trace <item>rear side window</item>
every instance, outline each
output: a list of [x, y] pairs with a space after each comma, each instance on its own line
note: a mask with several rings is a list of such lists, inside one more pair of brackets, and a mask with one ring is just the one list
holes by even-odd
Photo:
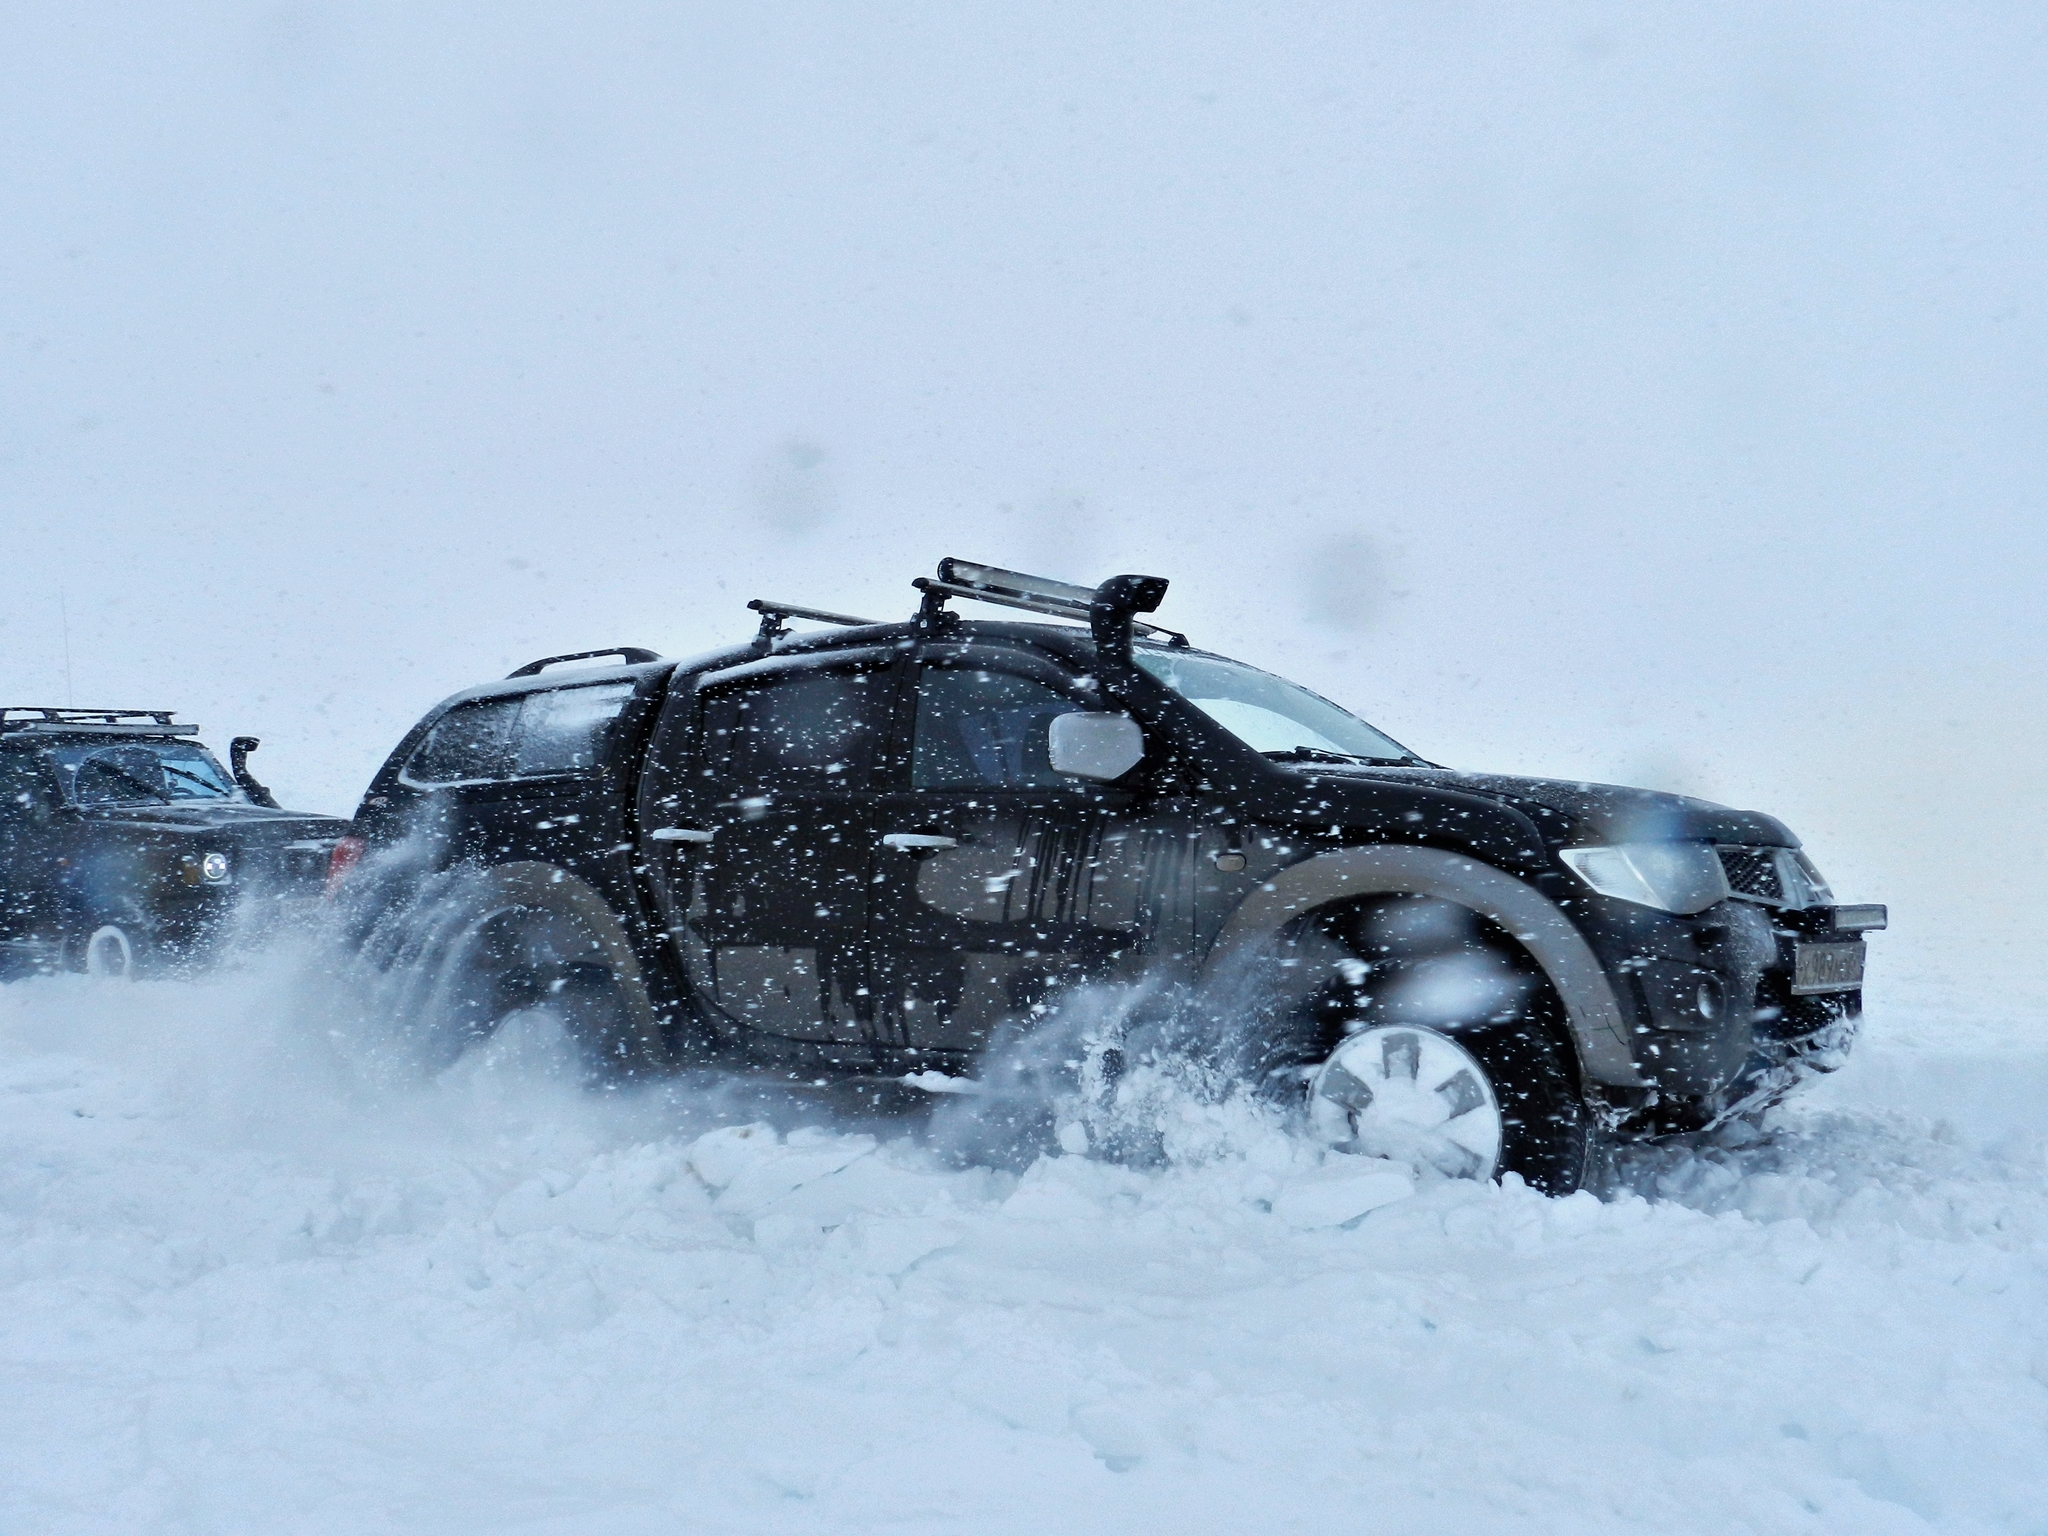
[[458, 705], [442, 717], [410, 756], [400, 776], [408, 782], [425, 785], [464, 783], [587, 771], [597, 766], [605, 732], [634, 692], [632, 682], [615, 682], [549, 690]]
[[511, 730], [523, 700], [515, 697], [456, 706], [443, 715], [408, 759], [401, 777], [412, 783], [437, 784], [499, 779], [507, 776]]
[[629, 682], [548, 691], [527, 695], [513, 731], [513, 775], [520, 776], [586, 771], [596, 766], [605, 730], [618, 715], [634, 689]]

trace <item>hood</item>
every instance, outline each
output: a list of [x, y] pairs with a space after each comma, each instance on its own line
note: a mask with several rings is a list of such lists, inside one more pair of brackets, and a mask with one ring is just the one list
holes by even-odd
[[318, 814], [275, 810], [239, 801], [161, 804], [147, 803], [95, 806], [83, 813], [88, 825], [128, 827], [140, 831], [179, 833], [206, 832], [248, 844], [273, 845], [297, 839], [315, 838], [336, 839], [347, 831], [348, 823], [340, 818]]
[[[1737, 810], [1686, 796], [1622, 786], [1437, 769], [1377, 767], [1341, 770], [1317, 765], [1316, 775], [1427, 784], [1494, 798], [1523, 809], [1539, 808], [1566, 818], [1571, 824], [1566, 840], [1581, 843], [1690, 840], [1742, 845], [1797, 847], [1800, 841], [1781, 822], [1763, 813]], [[1554, 818], [1537, 816], [1538, 826], [1555, 827]]]

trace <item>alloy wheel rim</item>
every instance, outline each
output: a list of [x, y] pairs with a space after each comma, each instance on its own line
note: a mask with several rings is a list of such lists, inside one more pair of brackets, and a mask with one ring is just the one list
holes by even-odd
[[1480, 1062], [1453, 1037], [1425, 1027], [1385, 1025], [1361, 1029], [1346, 1038], [1310, 1078], [1307, 1091], [1308, 1116], [1313, 1135], [1336, 1151], [1391, 1159], [1425, 1172], [1476, 1180], [1492, 1179], [1498, 1168], [1505, 1126], [1494, 1088]]

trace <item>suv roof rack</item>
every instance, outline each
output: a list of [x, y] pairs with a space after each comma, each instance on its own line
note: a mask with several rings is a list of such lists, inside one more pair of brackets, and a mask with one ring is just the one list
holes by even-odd
[[173, 722], [174, 710], [122, 710], [40, 706], [0, 706], [0, 732], [80, 732], [153, 735], [197, 735], [201, 729], [197, 724]]
[[760, 627], [753, 644], [764, 650], [789, 632], [786, 619], [799, 618], [845, 627], [863, 627], [879, 622], [871, 620], [798, 605], [755, 599], [748, 602], [747, 607], [761, 615]]
[[937, 578], [917, 577], [912, 584], [925, 595], [920, 621], [935, 625], [949, 598], [968, 599], [1083, 622], [1090, 626], [1099, 647], [1127, 654], [1132, 630], [1164, 636], [1171, 645], [1184, 648], [1190, 644], [1184, 634], [1136, 619], [1135, 614], [1156, 611], [1169, 585], [1165, 577], [1119, 575], [1091, 588], [947, 557], [939, 562]]
[[627, 666], [661, 661], [659, 653], [643, 648], [627, 646], [551, 656], [528, 663], [507, 675], [507, 680], [537, 675], [548, 667], [569, 662], [614, 656], [619, 656]]

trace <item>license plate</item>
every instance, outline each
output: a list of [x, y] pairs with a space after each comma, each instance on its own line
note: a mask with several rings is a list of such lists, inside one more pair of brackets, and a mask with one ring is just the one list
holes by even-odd
[[1865, 951], [1861, 941], [1853, 943], [1800, 943], [1795, 946], [1794, 978], [1791, 990], [1794, 995], [1808, 995], [1857, 989], [1862, 985]]

